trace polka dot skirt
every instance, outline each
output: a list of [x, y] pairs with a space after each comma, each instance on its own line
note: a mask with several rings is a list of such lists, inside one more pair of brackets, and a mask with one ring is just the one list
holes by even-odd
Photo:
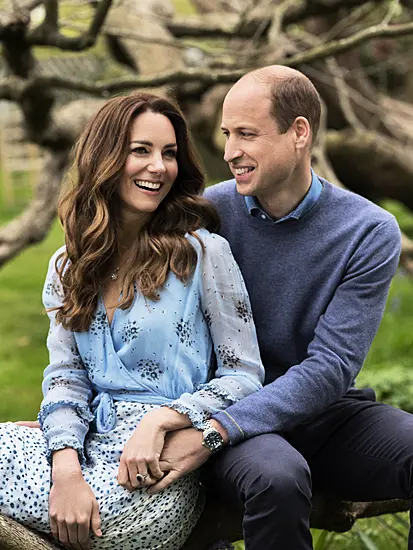
[[[144, 488], [131, 493], [119, 485], [116, 480], [120, 459], [124, 446], [144, 414], [157, 406], [127, 402], [116, 402], [117, 421], [114, 430], [104, 434], [90, 433], [85, 441], [86, 462], [82, 467], [84, 477], [91, 487], [98, 501], [102, 526], [103, 537], [97, 539], [91, 535], [93, 549], [140, 550], [179, 550], [193, 528], [202, 511], [203, 497], [200, 492], [197, 473], [192, 473], [181, 478], [159, 494], [149, 496]], [[49, 533], [48, 501], [51, 482], [51, 468], [46, 458], [46, 443], [41, 430], [18, 426], [12, 423], [0, 424], [0, 512], [36, 530]]]

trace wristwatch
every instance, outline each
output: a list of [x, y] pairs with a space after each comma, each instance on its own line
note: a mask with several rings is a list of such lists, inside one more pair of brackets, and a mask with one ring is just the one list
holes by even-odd
[[215, 429], [211, 422], [208, 420], [204, 422], [205, 429], [204, 427], [203, 432], [203, 438], [202, 445], [213, 453], [219, 451], [224, 445], [224, 441], [219, 431]]

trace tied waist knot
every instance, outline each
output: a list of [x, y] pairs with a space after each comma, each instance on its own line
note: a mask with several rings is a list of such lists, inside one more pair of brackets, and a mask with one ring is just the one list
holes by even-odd
[[116, 411], [113, 396], [106, 392], [99, 392], [93, 400], [91, 404], [91, 408], [95, 418], [97, 433], [106, 433], [110, 431], [115, 427], [116, 419]]

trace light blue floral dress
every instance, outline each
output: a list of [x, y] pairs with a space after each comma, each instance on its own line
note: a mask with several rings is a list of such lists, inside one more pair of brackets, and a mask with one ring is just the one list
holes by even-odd
[[[7, 423], [0, 427], [0, 511], [38, 530], [49, 532], [48, 501], [51, 474], [50, 458], [53, 451], [70, 446], [78, 450], [84, 477], [93, 489], [99, 504], [103, 535], [101, 539], [92, 538], [92, 548], [136, 550], [179, 550], [202, 511], [202, 499], [196, 473], [185, 476], [157, 495], [151, 496], [143, 488], [130, 493], [117, 484], [116, 477], [123, 448], [144, 414], [156, 407], [167, 405], [180, 412], [187, 413], [195, 427], [201, 429], [207, 418], [261, 387], [264, 375], [248, 296], [238, 267], [225, 239], [201, 229], [197, 233], [204, 245], [204, 251], [196, 238], [187, 236], [197, 252], [198, 260], [194, 274], [186, 285], [170, 273], [156, 303], [135, 292], [134, 302], [128, 310], [117, 309], [110, 326], [101, 297], [88, 332], [70, 332], [55, 322], [55, 312], [48, 312], [51, 324], [47, 342], [51, 361], [44, 373], [43, 389], [44, 397], [39, 415], [43, 431], [26, 428]], [[44, 307], [49, 308], [61, 305], [61, 287], [55, 268], [55, 261], [62, 248], [51, 259], [43, 293]]]

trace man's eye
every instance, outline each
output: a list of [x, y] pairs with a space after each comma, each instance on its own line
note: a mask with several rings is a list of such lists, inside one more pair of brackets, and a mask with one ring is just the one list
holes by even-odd
[[251, 137], [255, 134], [248, 132], [242, 132], [239, 134], [243, 137]]
[[142, 146], [143, 147], [136, 147], [132, 149], [132, 152], [136, 154], [146, 154], [148, 152], [147, 148]]
[[165, 156], [172, 158], [176, 158], [177, 156], [177, 151], [174, 149], [169, 149], [171, 150], [166, 150], [164, 153]]

